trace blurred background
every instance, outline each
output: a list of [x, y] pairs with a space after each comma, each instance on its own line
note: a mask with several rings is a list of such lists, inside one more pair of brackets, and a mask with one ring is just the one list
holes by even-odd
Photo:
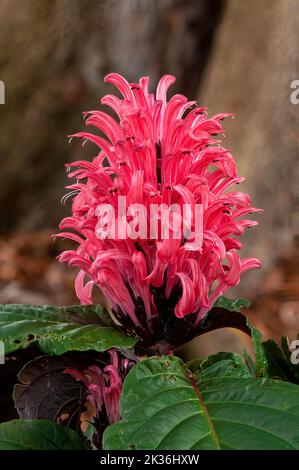
[[[210, 113], [234, 112], [238, 118], [224, 122], [227, 135], [224, 145], [230, 148], [238, 163], [239, 173], [247, 178], [244, 188], [251, 195], [255, 206], [265, 209], [259, 226], [246, 235], [245, 255], [260, 257], [264, 268], [244, 276], [240, 285], [233, 294], [249, 297], [253, 304], [249, 319], [267, 336], [278, 338], [285, 333], [293, 339], [299, 331], [299, 212], [298, 208], [299, 154], [299, 106], [291, 102], [291, 82], [299, 78], [299, 0], [153, 0], [0, 0], [0, 78], [5, 84], [5, 104], [0, 106], [1, 129], [0, 134], [0, 302], [69, 304], [76, 301], [73, 290], [74, 273], [69, 271], [54, 259], [66, 243], [50, 240], [60, 220], [71, 208], [67, 203], [66, 208], [60, 203], [67, 181], [63, 163], [82, 158], [92, 158], [93, 149], [75, 144], [68, 145], [67, 135], [83, 128], [81, 112], [98, 106], [98, 99], [111, 88], [103, 83], [104, 75], [112, 71], [124, 74], [129, 81], [135, 81], [142, 75], [150, 75], [153, 88], [162, 74], [169, 73], [178, 77], [172, 93], [180, 92], [208, 107]], [[201, 352], [210, 352], [216, 349], [237, 350], [243, 347], [245, 339], [239, 335], [227, 331], [223, 334], [200, 341]]]

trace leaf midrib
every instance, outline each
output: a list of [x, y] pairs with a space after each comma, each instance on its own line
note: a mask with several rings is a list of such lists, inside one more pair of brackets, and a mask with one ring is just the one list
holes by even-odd
[[185, 374], [198, 398], [199, 402], [208, 422], [208, 426], [211, 430], [211, 435], [213, 439], [216, 444], [216, 446], [219, 450], [221, 449], [217, 434], [207, 408], [203, 399], [202, 395], [195, 378], [191, 371], [187, 370], [186, 368], [185, 373]]

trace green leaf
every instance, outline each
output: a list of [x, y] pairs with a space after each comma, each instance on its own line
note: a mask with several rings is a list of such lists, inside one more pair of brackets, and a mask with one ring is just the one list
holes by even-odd
[[207, 379], [211, 377], [251, 377], [252, 374], [243, 358], [238, 354], [231, 352], [220, 352], [209, 356], [205, 359], [201, 360], [199, 364], [197, 359], [192, 361], [188, 365], [189, 370], [197, 377], [200, 375], [202, 381], [203, 378]]
[[2, 304], [0, 307], [0, 322], [10, 321], [13, 314], [14, 321], [29, 320], [27, 319], [36, 320], [42, 319], [50, 321], [62, 321], [71, 322], [73, 321], [85, 323], [102, 323], [108, 326], [113, 324], [111, 318], [106, 310], [100, 305], [87, 305], [57, 306], [53, 306], [49, 305], [39, 306], [24, 304]]
[[267, 361], [267, 366], [268, 374], [271, 378], [275, 378], [283, 380], [291, 381], [292, 375], [290, 372], [289, 367], [282, 351], [274, 340], [269, 340], [262, 343], [263, 348]]
[[242, 308], [246, 308], [250, 307], [250, 302], [248, 299], [242, 298], [232, 300], [223, 296], [220, 296], [216, 301], [213, 307], [220, 307], [226, 309], [230, 311], [238, 311]]
[[104, 434], [104, 450], [137, 449], [157, 450], [250, 449], [299, 449], [299, 386], [285, 382], [241, 376], [227, 376], [223, 366], [221, 377], [219, 369], [212, 372], [212, 364], [205, 369], [211, 372], [194, 376], [179, 358], [172, 356], [150, 358], [142, 361], [132, 368], [125, 380], [121, 402], [121, 421], [108, 427]]
[[84, 444], [76, 433], [70, 429], [63, 426], [47, 420], [13, 420], [11, 421], [0, 424], [0, 450], [87, 450]]
[[[268, 363], [265, 351], [262, 342], [262, 334], [248, 322], [246, 316], [240, 312], [240, 308], [248, 308], [251, 302], [247, 299], [241, 298], [234, 300], [221, 296], [216, 301], [212, 309], [208, 314], [205, 322], [208, 326], [208, 331], [224, 327], [233, 327], [238, 329], [251, 336], [252, 340], [255, 357], [255, 372], [257, 377], [268, 377]], [[245, 354], [246, 359], [251, 359]]]
[[82, 351], [91, 350], [102, 352], [112, 347], [127, 348], [131, 347], [136, 343], [136, 339], [127, 336], [113, 325], [112, 321], [107, 312], [100, 305], [78, 306], [63, 307], [23, 305], [8, 304], [0, 306], [0, 340], [4, 341], [6, 354], [19, 349], [23, 349], [33, 344], [37, 345], [44, 353], [58, 355], [74, 350]]
[[203, 330], [199, 335], [209, 331], [212, 331], [219, 328], [230, 327], [238, 329], [251, 337], [255, 359], [255, 364], [252, 363], [247, 353], [243, 356], [249, 366], [253, 366], [256, 377], [269, 377], [268, 370], [268, 363], [262, 340], [262, 336], [261, 332], [252, 326], [245, 315], [235, 309], [243, 303], [243, 307], [246, 302], [246, 299], [239, 299], [235, 301], [231, 301], [221, 296], [220, 302], [233, 310], [229, 310], [222, 307], [213, 307], [208, 314], [202, 326]]
[[[276, 342], [271, 339], [265, 342], [262, 342], [262, 334], [248, 322], [248, 325], [251, 330], [251, 336], [253, 345], [255, 360], [254, 368], [256, 377], [273, 378], [288, 381], [299, 384], [299, 367], [290, 363], [290, 352], [288, 349], [286, 338], [282, 338], [282, 349], [280, 349]], [[250, 358], [244, 354], [244, 358], [248, 359], [247, 363], [250, 363]]]
[[256, 376], [256, 367], [254, 362], [252, 358], [248, 353], [246, 350], [244, 350], [242, 356], [243, 359], [248, 369], [251, 373], [251, 375]]
[[262, 336], [261, 332], [248, 323], [249, 328], [250, 327], [251, 331], [251, 335], [253, 346], [255, 358], [255, 367], [256, 377], [269, 377], [268, 368], [268, 363], [264, 348], [262, 342]]

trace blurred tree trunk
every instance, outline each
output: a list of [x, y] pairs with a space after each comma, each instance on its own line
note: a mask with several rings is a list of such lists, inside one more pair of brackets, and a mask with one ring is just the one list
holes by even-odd
[[1, 229], [6, 230], [16, 227], [26, 229], [55, 225], [62, 216], [62, 209], [59, 203], [66, 180], [64, 173], [64, 162], [84, 156], [81, 147], [72, 146], [69, 151], [66, 136], [82, 127], [80, 111], [97, 106], [98, 98], [110, 87], [103, 88], [103, 78], [106, 73], [113, 71], [124, 74], [131, 82], [146, 74], [150, 75], [155, 83], [162, 73], [168, 72], [177, 75], [177, 89], [195, 96], [216, 26], [222, 11], [223, 0], [191, 0], [187, 2], [179, 0], [0, 0], [0, 78], [6, 84], [6, 104], [0, 107], [1, 124], [0, 143], [1, 168], [0, 183]]
[[[200, 104], [209, 107], [210, 114], [224, 111], [237, 113], [237, 119], [230, 122], [226, 121], [227, 139], [225, 143], [236, 157], [240, 174], [248, 178], [243, 188], [254, 196], [254, 204], [265, 211], [259, 226], [249, 233], [246, 254], [259, 257], [263, 260], [265, 269], [285, 247], [290, 244], [294, 234], [299, 233], [298, 215], [299, 139], [299, 105], [292, 104], [290, 100], [290, 84], [292, 80], [299, 79], [299, 57], [298, 53], [299, 33], [299, 4], [297, 0], [229, 0], [227, 4], [222, 21], [217, 31], [212, 52], [200, 88]], [[258, 277], [255, 272], [247, 276], [248, 282], [242, 283], [242, 289], [248, 293], [248, 283], [253, 287], [257, 287]]]

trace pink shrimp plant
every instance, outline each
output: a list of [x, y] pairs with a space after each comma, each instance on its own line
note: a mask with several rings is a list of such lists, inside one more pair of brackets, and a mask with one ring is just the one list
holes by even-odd
[[[101, 99], [101, 104], [110, 107], [115, 116], [101, 110], [95, 110], [83, 113], [86, 125], [95, 127], [101, 133], [79, 132], [70, 136], [93, 142], [99, 149], [92, 161], [81, 160], [66, 165], [70, 177], [77, 181], [66, 188], [71, 189], [72, 215], [62, 220], [58, 236], [69, 238], [78, 244], [77, 249], [63, 252], [58, 259], [80, 269], [75, 284], [76, 293], [82, 304], [91, 304], [94, 287], [100, 289], [109, 302], [112, 314], [124, 329], [149, 344], [179, 344], [192, 337], [219, 296], [239, 283], [241, 274], [250, 269], [260, 267], [260, 261], [253, 257], [241, 259], [238, 253], [242, 245], [238, 238], [246, 228], [257, 225], [246, 215], [262, 211], [252, 206], [250, 197], [246, 193], [231, 190], [232, 186], [242, 183], [245, 179], [237, 175], [236, 163], [230, 151], [222, 146], [219, 135], [223, 134], [222, 120], [232, 114], [218, 114], [209, 118], [203, 108], [179, 93], [167, 99], [167, 90], [175, 81], [175, 77], [165, 74], [159, 82], [155, 93], [149, 92], [149, 77], [142, 77], [135, 85], [114, 72], [105, 77], [105, 82], [116, 85], [122, 97], [109, 94]], [[156, 238], [132, 235], [132, 230], [125, 236], [104, 237], [98, 230], [110, 221], [99, 207], [113, 207], [113, 217], [120, 219], [119, 199], [125, 200], [126, 215], [125, 220], [129, 227], [133, 217], [130, 208], [136, 203], [148, 210], [142, 220], [147, 228], [151, 221], [150, 206], [168, 207], [168, 215], [173, 215], [172, 207], [189, 207], [191, 215], [190, 237], [182, 231], [181, 236], [175, 236], [170, 222], [169, 237], [163, 239], [160, 225]], [[195, 207], [202, 206], [202, 238], [199, 243], [195, 232]]]

